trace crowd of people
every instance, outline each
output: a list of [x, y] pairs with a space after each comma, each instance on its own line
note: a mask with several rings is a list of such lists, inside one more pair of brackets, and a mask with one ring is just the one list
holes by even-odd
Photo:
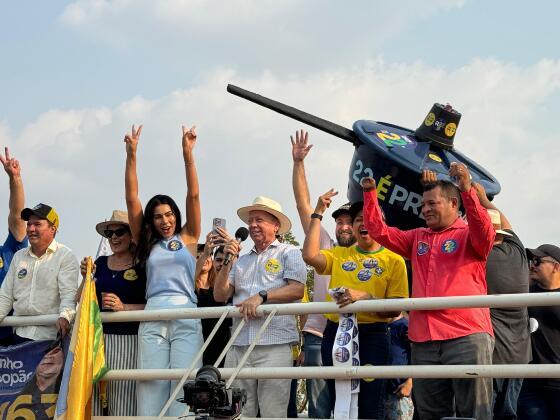
[[[549, 244], [526, 250], [504, 213], [488, 199], [482, 185], [473, 182], [466, 165], [453, 163], [448, 174], [455, 182], [445, 181], [427, 169], [420, 175], [423, 188], [422, 215], [427, 226], [406, 231], [387, 225], [378, 201], [375, 179], [362, 178], [363, 201], [343, 204], [331, 213], [336, 225], [333, 237], [321, 224], [337, 194], [333, 189], [320, 196], [313, 208], [304, 163], [311, 149], [306, 131], [300, 130], [292, 138], [292, 183], [295, 201], [305, 238], [302, 250], [282, 240], [293, 224], [277, 201], [262, 195], [236, 212], [247, 226], [253, 245], [243, 252], [240, 242], [219, 226], [207, 234], [205, 244], [198, 244], [201, 233], [200, 193], [194, 154], [197, 138], [196, 129], [183, 127], [181, 141], [187, 188], [184, 222], [178, 204], [169, 196], [157, 194], [143, 206], [139, 198], [136, 160], [142, 128], [133, 126], [124, 139], [126, 153], [125, 174], [126, 210], [115, 210], [109, 219], [95, 224], [95, 230], [108, 241], [112, 255], [98, 257], [93, 265], [98, 301], [103, 311], [171, 309], [235, 305], [243, 316], [222, 324], [199, 364], [236, 367], [253, 341], [258, 341], [245, 363], [246, 367], [293, 367], [293, 346], [301, 345], [302, 354], [297, 359], [302, 366], [553, 364], [560, 363], [560, 307], [462, 308], [441, 310], [312, 314], [300, 318], [290, 315], [275, 316], [260, 335], [264, 320], [256, 310], [262, 305], [304, 301], [335, 302], [341, 308], [361, 300], [519, 293], [560, 292], [560, 247]], [[551, 419], [560, 409], [560, 379], [383, 379], [365, 378], [361, 380], [306, 380], [309, 418], [439, 419], [452, 416], [480, 419]], [[8, 237], [0, 249], [0, 321], [12, 313], [16, 316], [59, 314], [56, 325], [0, 328], [0, 345], [9, 346], [32, 340], [54, 340], [69, 333], [80, 294], [80, 274], [85, 275], [86, 259], [80, 264], [69, 248], [55, 240], [60, 221], [54, 207], [43, 203], [26, 208], [20, 165], [7, 149], [0, 159], [9, 180]], [[190, 366], [217, 320], [179, 319], [174, 320], [103, 324], [108, 369], [183, 369]], [[173, 381], [111, 381], [106, 390], [109, 416], [158, 416], [177, 384]], [[286, 418], [292, 395], [289, 379], [238, 379], [233, 383], [248, 393], [242, 413], [248, 417]], [[173, 400], [165, 415], [178, 417], [185, 412], [185, 405]], [[238, 333], [224, 360], [217, 360], [236, 329]], [[313, 288], [306, 288], [309, 266], [313, 269]], [[96, 415], [102, 413], [97, 389], [94, 403]]]

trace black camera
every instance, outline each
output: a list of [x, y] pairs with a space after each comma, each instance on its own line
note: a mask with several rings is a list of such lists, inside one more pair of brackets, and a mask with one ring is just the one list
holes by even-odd
[[191, 412], [194, 412], [198, 418], [235, 419], [240, 417], [242, 408], [246, 401], [246, 391], [239, 388], [234, 388], [226, 389], [226, 383], [221, 378], [219, 370], [212, 366], [204, 366], [198, 370], [195, 380], [186, 382], [183, 387], [184, 394], [184, 398], [179, 401], [189, 405]]

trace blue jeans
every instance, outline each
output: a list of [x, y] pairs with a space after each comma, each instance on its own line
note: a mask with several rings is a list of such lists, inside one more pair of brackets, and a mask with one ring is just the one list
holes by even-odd
[[493, 381], [493, 406], [494, 420], [517, 420], [517, 406], [519, 394], [521, 390], [523, 379], [521, 378], [495, 378]]
[[[326, 381], [323, 379], [307, 379], [306, 384], [308, 404], [308, 418], [330, 418], [333, 404], [331, 400]], [[304, 366], [314, 367], [323, 365], [321, 355], [321, 350], [322, 338], [308, 332], [304, 332]]]
[[518, 401], [518, 418], [522, 420], [528, 419], [535, 420], [546, 420], [558, 418], [560, 411], [560, 390], [556, 390], [540, 387], [538, 379], [526, 379], [523, 384], [521, 392]]

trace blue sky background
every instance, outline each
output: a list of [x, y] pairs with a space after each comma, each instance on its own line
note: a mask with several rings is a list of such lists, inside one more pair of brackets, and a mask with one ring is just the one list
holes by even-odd
[[[203, 197], [204, 232], [209, 228], [213, 216], [227, 217], [232, 231], [239, 225], [234, 210], [262, 194], [278, 199], [298, 226], [290, 185], [291, 162], [288, 136], [302, 125], [238, 99], [224, 92], [228, 81], [349, 126], [357, 119], [378, 119], [412, 127], [417, 126], [433, 102], [451, 102], [463, 115], [455, 146], [488, 169], [502, 182], [503, 192], [496, 200], [529, 247], [545, 242], [558, 243], [560, 228], [556, 218], [560, 208], [556, 185], [560, 153], [558, 128], [560, 75], [557, 17], [560, 13], [558, 2], [454, 1], [361, 1], [347, 2], [247, 0], [215, 1], [80, 0], [39, 2], [23, 1], [4, 3], [0, 14], [0, 93], [0, 145], [7, 144], [23, 165], [28, 203], [49, 202], [61, 212], [61, 239], [80, 255], [93, 254], [98, 240], [92, 225], [108, 216], [113, 208], [123, 207], [124, 133], [132, 123], [145, 123], [141, 147], [140, 188], [144, 201], [156, 192], [169, 193], [182, 203], [184, 188], [179, 142], [181, 124], [198, 123], [200, 138], [197, 152]], [[314, 147], [307, 164], [313, 197], [332, 186], [344, 193], [352, 147], [316, 130], [310, 130]], [[0, 183], [0, 193], [7, 198], [7, 182]], [[6, 205], [0, 207], [0, 215], [5, 221]], [[297, 238], [303, 240], [300, 228], [295, 229]]]

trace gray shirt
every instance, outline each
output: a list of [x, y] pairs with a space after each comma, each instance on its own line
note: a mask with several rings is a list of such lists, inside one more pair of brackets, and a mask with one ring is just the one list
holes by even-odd
[[[230, 271], [228, 281], [234, 287], [233, 304], [237, 304], [256, 294], [261, 290], [270, 290], [286, 286], [288, 280], [297, 281], [305, 285], [307, 276], [306, 267], [301, 252], [293, 245], [281, 243], [276, 239], [270, 246], [260, 253], [254, 248], [247, 254], [241, 256], [235, 263]], [[299, 336], [294, 315], [285, 315], [283, 316], [275, 316], [259, 340], [258, 345], [268, 345], [294, 343], [299, 342]], [[233, 345], [243, 346], [250, 345], [266, 318], [257, 318], [248, 321], [236, 339]], [[236, 329], [240, 319], [234, 317], [232, 332]]]

